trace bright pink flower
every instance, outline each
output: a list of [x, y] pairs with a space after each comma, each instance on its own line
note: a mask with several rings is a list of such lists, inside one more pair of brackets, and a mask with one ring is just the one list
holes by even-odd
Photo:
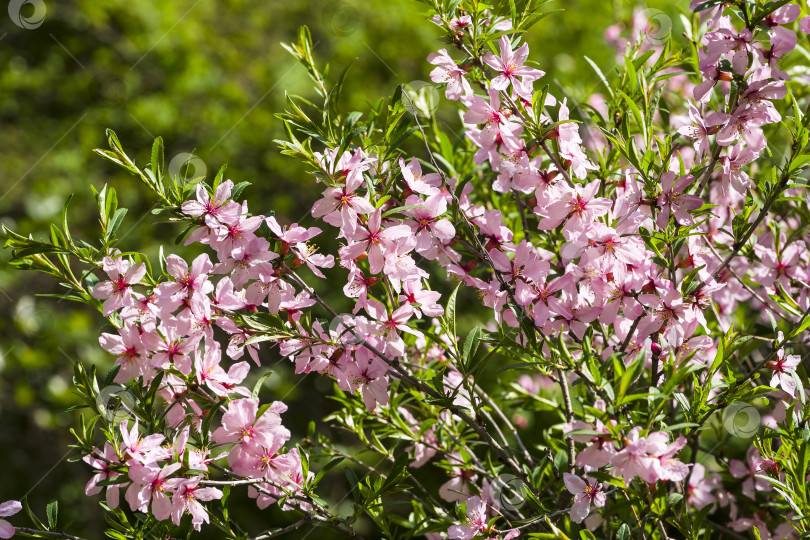
[[613, 467], [613, 474], [622, 477], [627, 485], [637, 476], [646, 482], [653, 483], [658, 480], [658, 476], [655, 466], [656, 458], [647, 452], [647, 439], [639, 436], [640, 427], [635, 427], [629, 433], [624, 447], [612, 458], [610, 463]]
[[252, 233], [261, 225], [264, 220], [263, 216], [256, 216], [248, 217], [248, 210], [246, 201], [242, 206], [240, 218], [232, 223], [225, 223], [216, 232], [216, 237], [211, 241], [212, 246], [217, 252], [219, 260], [223, 261], [231, 256], [232, 252], [236, 249], [249, 243], [256, 236]]
[[679, 482], [685, 479], [689, 472], [689, 466], [674, 457], [687, 443], [686, 438], [681, 436], [671, 443], [668, 443], [669, 439], [669, 434], [662, 432], [655, 432], [647, 436], [647, 452], [656, 457], [657, 461], [652, 462], [659, 480]]
[[686, 489], [687, 493], [687, 502], [692, 506], [699, 510], [712, 503], [717, 501], [717, 497], [713, 494], [722, 489], [722, 487], [712, 473], [707, 476], [705, 467], [699, 463], [693, 464], [693, 471], [689, 478], [689, 484]]
[[100, 336], [99, 341], [102, 348], [109, 353], [117, 356], [116, 363], [121, 367], [113, 382], [126, 383], [132, 379], [142, 376], [147, 380], [152, 380], [152, 370], [147, 359], [147, 353], [138, 324], [128, 324], [118, 329], [118, 335], [104, 333]]
[[[218, 443], [235, 443], [244, 444], [250, 442], [267, 447], [280, 448], [290, 437], [290, 432], [281, 425], [280, 414], [287, 410], [287, 406], [279, 401], [275, 401], [261, 416], [257, 418], [259, 406], [258, 400], [247, 398], [231, 401], [222, 418], [222, 425], [212, 433], [212, 440]], [[238, 452], [232, 451], [229, 460]]]
[[[715, 131], [714, 127], [718, 124], [713, 124], [712, 120], [703, 118], [698, 110], [691, 102], [689, 105], [689, 116], [693, 123], [682, 127], [678, 129], [678, 133], [694, 140], [693, 144], [696, 152], [695, 159], [699, 160], [705, 155], [710, 155], [711, 151], [711, 143], [708, 137]], [[718, 119], [713, 121], [718, 122], [723, 121]]]
[[220, 365], [221, 351], [218, 344], [214, 346], [206, 346], [203, 353], [198, 349], [195, 356], [195, 370], [198, 383], [209, 388], [217, 397], [227, 397], [232, 393], [240, 394], [246, 397], [250, 396], [250, 392], [247, 388], [238, 386], [248, 374], [250, 369], [249, 364], [245, 361], [231, 365], [227, 373]]
[[366, 354], [367, 358], [362, 358], [361, 351], [368, 351], [362, 347], [358, 352], [357, 361], [344, 363], [344, 372], [351, 391], [359, 390], [366, 408], [370, 411], [374, 411], [378, 404], [384, 407], [388, 405], [389, 399], [387, 373], [388, 365], [380, 359], [370, 353]]
[[403, 285], [403, 291], [399, 301], [405, 300], [413, 307], [415, 315], [419, 317], [423, 315], [430, 317], [440, 317], [444, 312], [443, 307], [437, 303], [441, 296], [441, 294], [435, 291], [424, 289], [421, 279], [420, 280], [406, 281]]
[[[557, 139], [560, 149], [560, 154], [570, 167], [575, 177], [581, 179], [585, 178], [588, 170], [594, 170], [597, 168], [589, 159], [585, 153], [582, 144], [582, 140], [579, 134], [579, 126], [577, 123], [567, 122], [559, 125], [557, 129], [559, 135]], [[569, 119], [570, 112], [567, 106], [567, 99], [560, 103], [559, 110], [558, 120], [562, 122]]]
[[748, 147], [739, 144], [728, 148], [726, 156], [721, 156], [720, 161], [723, 168], [723, 188], [727, 193], [729, 186], [740, 195], [744, 197], [749, 187], [749, 177], [742, 168], [757, 159], [758, 155]]

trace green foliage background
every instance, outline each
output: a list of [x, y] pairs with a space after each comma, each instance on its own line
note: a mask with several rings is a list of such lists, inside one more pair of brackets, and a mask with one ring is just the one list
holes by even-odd
[[[0, 222], [22, 233], [44, 234], [49, 221], [57, 218], [68, 195], [75, 194], [69, 214], [74, 235], [89, 239], [97, 237], [95, 204], [88, 185], [112, 184], [129, 212], [121, 230], [127, 233], [121, 247], [155, 254], [160, 243], [171, 245], [178, 231], [167, 225], [152, 225], [151, 204], [136, 181], [94, 155], [91, 149], [105, 146], [104, 129], [113, 128], [131, 155], [146, 163], [154, 136], [164, 137], [167, 161], [189, 151], [200, 157], [210, 177], [227, 161], [229, 178], [254, 183], [245, 193], [254, 212], [275, 211], [281, 223], [307, 222], [308, 210], [320, 190], [299, 164], [280, 155], [272, 140], [283, 136], [276, 114], [284, 108], [285, 93], [311, 96], [307, 75], [278, 43], [294, 40], [299, 24], [310, 25], [319, 58], [331, 64], [333, 76], [352, 63], [342, 100], [345, 110], [364, 110], [367, 104], [391, 95], [396, 85], [428, 78], [427, 54], [446, 45], [436, 41], [440, 31], [425, 19], [421, 4], [414, 0], [264, 0], [150, 2], [145, 0], [45, 0], [47, 12], [42, 26], [28, 30], [17, 27], [4, 12], [0, 16]], [[96, 343], [103, 319], [85, 307], [34, 295], [59, 292], [58, 284], [39, 274], [18, 272], [6, 265], [8, 251], [0, 252], [0, 455], [3, 465], [0, 500], [27, 498], [39, 514], [54, 496], [60, 500], [60, 523], [72, 523], [71, 532], [93, 538], [102, 538], [103, 521], [95, 498], [84, 497], [83, 486], [91, 472], [84, 463], [65, 461], [75, 415], [56, 412], [75, 403], [70, 390], [73, 361], [97, 364], [103, 374], [112, 362]], [[604, 40], [604, 28], [618, 21], [628, 22], [633, 10], [648, 7], [625, 1], [570, 0], [549, 2], [548, 9], [563, 9], [540, 22], [526, 37], [539, 68], [547, 72], [546, 83], [558, 82], [574, 99], [594, 91], [600, 83], [582, 56], [587, 54], [607, 73], [615, 63], [616, 53]], [[332, 389], [327, 380], [309, 380], [298, 386], [286, 364], [279, 364], [267, 384], [291, 405], [285, 419], [297, 439], [305, 435], [307, 421], [324, 416], [331, 404], [322, 397]], [[248, 501], [236, 517], [255, 530], [292, 519], [274, 509], [260, 512]], [[666, 10], [675, 33], [680, 21], [666, 1], [649, 5]], [[334, 485], [334, 500], [341, 499], [342, 486]], [[451, 114], [444, 121], [459, 123]]]

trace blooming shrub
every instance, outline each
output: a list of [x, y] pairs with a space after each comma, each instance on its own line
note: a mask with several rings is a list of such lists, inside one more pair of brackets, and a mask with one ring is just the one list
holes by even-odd
[[[315, 84], [313, 99], [290, 97], [282, 151], [308, 167], [325, 189], [310, 211], [320, 226], [280, 223], [270, 210], [254, 214], [240, 197], [247, 184], [228, 181], [223, 168], [213, 180], [176, 178], [164, 172], [162, 140], [156, 139], [149, 165], [136, 165], [111, 131], [108, 149], [96, 152], [137, 176], [158, 202], [156, 213], [177, 224], [184, 243], [200, 249], [191, 262], [162, 250], [158, 261], [118, 247], [116, 234], [126, 214], [111, 186], [96, 191], [102, 235], [94, 244], [71, 236], [66, 213], [46, 243], [6, 230], [15, 265], [52, 274], [68, 289], [64, 297], [95, 306], [117, 331], [100, 335], [100, 346], [117, 359], [105, 377], [78, 362], [73, 380], [90, 413], [73, 432], [91, 474], [86, 494], [103, 496], [112, 538], [164, 537], [215, 525], [225, 538], [253, 538], [227, 512], [231, 489], [245, 489], [260, 511], [275, 503], [301, 520], [256, 536], [270, 539], [312, 522], [352, 537], [499, 538], [810, 538], [808, 489], [810, 431], [804, 386], [810, 310], [806, 180], [809, 102], [799, 42], [810, 25], [806, 7], [784, 1], [692, 2], [684, 17], [685, 47], [641, 19], [623, 44], [618, 67], [606, 75], [592, 62], [605, 88], [577, 103], [536, 67], [521, 36], [545, 16], [536, 0], [487, 6], [474, 1], [423, 0], [446, 46], [427, 58], [431, 76], [464, 123], [458, 134], [440, 126], [423, 95], [399, 88], [364, 114], [339, 110], [340, 81], [330, 81], [314, 59], [308, 30], [286, 48], [303, 63]], [[312, 429], [305, 437], [283, 426], [287, 405], [245, 380], [265, 372], [262, 352], [273, 345], [299, 376], [314, 372], [331, 379], [341, 408], [327, 417], [380, 460], [371, 466]], [[346, 515], [318, 494], [319, 485], [342, 462], [354, 510]], [[463, 329], [458, 302], [473, 291], [490, 312], [478, 325]], [[441, 471], [447, 480], [437, 489], [423, 483], [425, 468]], [[339, 278], [344, 298], [333, 305], [321, 292]], [[50, 518], [20, 532], [53, 536]], [[341, 241], [334, 253], [320, 253], [311, 240]], [[423, 145], [417, 156], [407, 155], [402, 145], [414, 139]], [[523, 444], [529, 429], [542, 430], [539, 444]], [[0, 520], [3, 538], [15, 532]], [[10, 502], [0, 516], [21, 508]]]

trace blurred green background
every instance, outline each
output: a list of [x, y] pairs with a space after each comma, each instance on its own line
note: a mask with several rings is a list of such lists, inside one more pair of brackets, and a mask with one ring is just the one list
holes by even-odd
[[[153, 203], [133, 178], [92, 154], [92, 149], [105, 146], [104, 128], [113, 128], [130, 154], [146, 164], [154, 136], [164, 137], [167, 162], [192, 152], [210, 177], [226, 162], [230, 179], [254, 183], [245, 193], [254, 213], [274, 210], [282, 223], [302, 220], [320, 190], [301, 165], [280, 155], [272, 139], [284, 137], [281, 124], [274, 115], [283, 109], [285, 93], [312, 96], [307, 75], [278, 43], [292, 41], [299, 24], [310, 25], [317, 55], [337, 73], [353, 62], [342, 100], [344, 110], [365, 110], [366, 104], [391, 95], [397, 84], [430, 79], [425, 56], [444, 45], [437, 40], [441, 30], [426, 19], [422, 4], [414, 0], [281, 0], [250, 1], [178, 0], [170, 3], [141, 0], [74, 0], [16, 2], [0, 18], [0, 222], [19, 232], [43, 237], [50, 220], [57, 219], [66, 198], [75, 193], [69, 216], [73, 234], [91, 240], [97, 236], [94, 201], [88, 185], [112, 184], [118, 191], [121, 204], [131, 209], [121, 229], [124, 239], [120, 248], [154, 252], [160, 243], [170, 244], [180, 231], [147, 218]], [[75, 403], [71, 390], [72, 363], [78, 359], [108, 369], [112, 359], [96, 344], [103, 322], [100, 315], [80, 305], [34, 295], [59, 292], [58, 284], [49, 277], [8, 267], [8, 252], [0, 252], [0, 452], [3, 462], [0, 501], [27, 496], [40, 516], [51, 497], [60, 499], [60, 523], [72, 522], [70, 531], [93, 539], [102, 537], [103, 520], [95, 499], [82, 495], [91, 470], [84, 463], [65, 463], [74, 415], [55, 412]], [[565, 8], [536, 25], [526, 37], [533, 50], [531, 57], [546, 73], [553, 92], [555, 79], [575, 98], [589, 93], [600, 83], [583, 58], [587, 54], [608, 73], [617, 55], [604, 39], [605, 28], [647, 6], [625, 1], [554, 0], [547, 9]], [[292, 427], [294, 440], [305, 435], [306, 422], [325, 414], [330, 383], [312, 379], [292, 390], [285, 422]], [[258, 513], [251, 501], [242, 511], [253, 531], [292, 519], [273, 509]], [[267, 384], [281, 395], [297, 382], [283, 364]], [[453, 121], [454, 108], [443, 103], [444, 114]], [[672, 26], [681, 25], [672, 12]]]

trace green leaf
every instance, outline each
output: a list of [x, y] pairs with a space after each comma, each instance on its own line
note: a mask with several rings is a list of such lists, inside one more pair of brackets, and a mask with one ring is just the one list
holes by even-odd
[[444, 318], [446, 322], [448, 333], [454, 338], [456, 335], [456, 308], [457, 294], [462, 283], [458, 283], [454, 290], [448, 298], [447, 304], [445, 311]]
[[468, 334], [464, 341], [462, 353], [462, 363], [468, 364], [471, 359], [475, 357], [480, 341], [481, 329], [479, 326], [475, 326]]
[[268, 372], [260, 376], [258, 380], [254, 386], [252, 393], [252, 398], [255, 399], [257, 398], [262, 387], [266, 379], [274, 372], [269, 371]]
[[58, 512], [58, 500], [54, 499], [47, 504], [46, 511], [48, 523], [51, 529], [55, 528], [57, 524]]
[[253, 184], [247, 181], [243, 181], [235, 185], [232, 190], [231, 197], [232, 200], [235, 200], [239, 198], [244, 190], [244, 189]]

